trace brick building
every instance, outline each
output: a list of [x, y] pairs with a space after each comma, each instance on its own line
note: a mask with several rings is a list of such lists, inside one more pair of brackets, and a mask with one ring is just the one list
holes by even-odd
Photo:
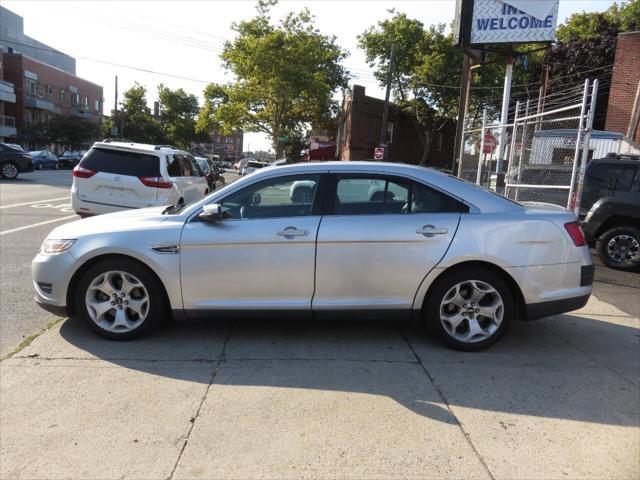
[[209, 146], [210, 150], [212, 147], [213, 154], [218, 155], [222, 158], [232, 159], [236, 160], [242, 158], [243, 146], [243, 132], [239, 131], [235, 132], [231, 135], [224, 135], [218, 132], [214, 131], [211, 135], [212, 142]]
[[[607, 111], [605, 131], [617, 132], [628, 136], [632, 141], [640, 142], [640, 123], [636, 120], [635, 125], [630, 126], [632, 112], [638, 88], [640, 88], [640, 31], [619, 33], [617, 41], [615, 58]], [[630, 129], [631, 135], [627, 135]]]
[[0, 43], [0, 140], [15, 142], [20, 138], [21, 130], [29, 124], [46, 122], [54, 115], [74, 115], [101, 124], [103, 104], [103, 87], [75, 76], [75, 59], [24, 35], [22, 18], [0, 6], [0, 33], [2, 33]]
[[[374, 149], [379, 146], [384, 100], [366, 96], [364, 86], [354, 85], [350, 95], [345, 95], [337, 138], [337, 157], [341, 160], [373, 160]], [[415, 124], [409, 116], [390, 104], [388, 116], [388, 153], [386, 161], [417, 164], [420, 160], [422, 146]], [[448, 167], [454, 154], [453, 149], [455, 133], [455, 123], [451, 121], [444, 121], [435, 128], [430, 151], [425, 164], [437, 167]]]

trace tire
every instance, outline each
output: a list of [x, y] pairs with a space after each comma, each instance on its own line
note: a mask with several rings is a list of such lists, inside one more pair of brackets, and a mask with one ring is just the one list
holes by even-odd
[[0, 167], [0, 177], [6, 179], [10, 179], [12, 180], [18, 177], [19, 170], [17, 165], [12, 161], [5, 161]]
[[[507, 284], [499, 275], [491, 271], [474, 268], [452, 272], [439, 279], [433, 288], [429, 291], [424, 313], [427, 326], [438, 334], [446, 345], [454, 349], [464, 351], [477, 351], [485, 349], [497, 342], [505, 333], [515, 312], [514, 296]], [[472, 336], [472, 321], [476, 334]], [[472, 297], [475, 292], [476, 302]], [[483, 310], [487, 315], [483, 315]]]
[[[153, 329], [165, 318], [168, 307], [162, 286], [155, 276], [146, 267], [127, 259], [107, 259], [92, 266], [83, 274], [78, 283], [75, 295], [75, 312], [99, 336], [113, 340], [126, 340], [136, 338]], [[104, 306], [102, 314], [98, 315], [99, 310], [88, 305]], [[136, 309], [130, 306], [137, 302]], [[127, 287], [122, 279], [126, 279]]]
[[640, 270], [640, 229], [632, 226], [618, 226], [608, 230], [599, 236], [596, 245], [598, 256], [605, 265], [611, 268], [620, 270], [629, 271]]

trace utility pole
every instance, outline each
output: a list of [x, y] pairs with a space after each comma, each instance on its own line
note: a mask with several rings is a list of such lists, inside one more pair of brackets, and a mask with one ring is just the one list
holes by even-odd
[[[115, 79], [115, 93], [114, 108], [112, 118], [112, 130], [111, 134], [117, 137], [118, 129], [118, 119], [119, 121], [118, 112], [118, 77], [116, 74]], [[114, 131], [115, 128], [115, 133]]]
[[392, 78], [392, 74], [395, 67], [395, 45], [392, 43], [386, 82], [386, 89], [381, 128], [380, 137], [380, 146], [385, 148], [385, 160], [387, 155], [386, 149], [387, 147], [387, 137], [388, 115], [389, 103]]
[[510, 94], [512, 79], [513, 67], [514, 59], [510, 54], [507, 58], [502, 104], [500, 138], [499, 149], [496, 172], [497, 176], [496, 185], [497, 191], [504, 187], [504, 176], [503, 167], [506, 144], [507, 128]]
[[452, 173], [456, 175], [456, 162], [458, 162], [458, 169], [457, 173], [460, 177], [462, 170], [462, 155], [464, 151], [463, 145], [464, 143], [464, 123], [466, 115], [470, 93], [471, 79], [471, 58], [465, 51], [463, 55], [462, 73], [461, 77], [460, 96], [455, 138], [454, 153], [454, 157], [452, 163]]

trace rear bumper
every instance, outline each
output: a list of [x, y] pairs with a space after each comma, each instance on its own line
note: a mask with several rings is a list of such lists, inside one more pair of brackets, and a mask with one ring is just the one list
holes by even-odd
[[542, 318], [563, 313], [579, 309], [585, 306], [590, 298], [590, 294], [582, 296], [558, 300], [549, 301], [531, 304], [526, 304], [526, 320], [532, 320]]

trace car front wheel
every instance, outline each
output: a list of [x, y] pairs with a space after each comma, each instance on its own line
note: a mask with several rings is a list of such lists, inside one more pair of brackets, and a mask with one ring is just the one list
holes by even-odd
[[15, 163], [11, 161], [7, 161], [2, 164], [0, 168], [0, 177], [7, 179], [16, 179], [18, 176], [18, 168]]
[[156, 325], [164, 318], [167, 308], [161, 285], [154, 275], [141, 265], [126, 259], [104, 260], [91, 267], [82, 275], [77, 288], [75, 300], [76, 311], [82, 320], [93, 330], [102, 337], [119, 340], [131, 339], [139, 336]]
[[508, 286], [500, 276], [492, 272], [473, 268], [448, 274], [437, 283], [429, 294], [426, 307], [427, 320], [447, 345], [457, 350], [474, 351], [485, 349], [499, 340], [505, 332], [509, 322], [514, 313], [513, 297]]
[[600, 258], [604, 264], [611, 268], [630, 271], [640, 269], [640, 229], [629, 226], [619, 226], [611, 229], [603, 233], [598, 239], [596, 246], [597, 251]]

